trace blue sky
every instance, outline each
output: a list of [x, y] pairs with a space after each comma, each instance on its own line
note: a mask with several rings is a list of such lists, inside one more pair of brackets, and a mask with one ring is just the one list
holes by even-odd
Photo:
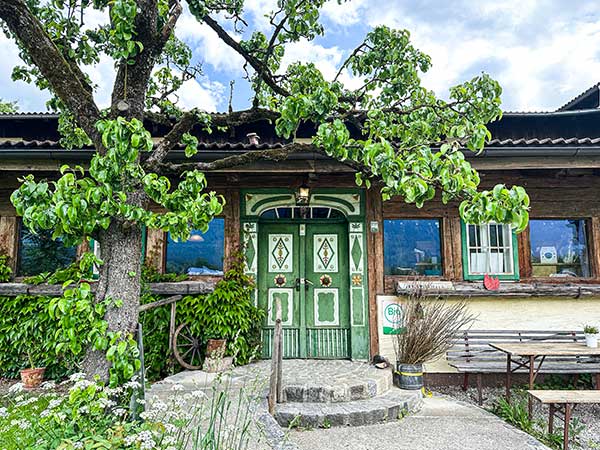
[[[444, 98], [448, 88], [485, 70], [503, 85], [503, 109], [515, 111], [552, 110], [599, 81], [600, 65], [600, 9], [592, 1], [542, 0], [462, 0], [454, 1], [352, 0], [339, 6], [334, 0], [325, 6], [322, 15], [326, 30], [325, 35], [312, 42], [298, 42], [287, 49], [285, 64], [300, 60], [314, 61], [327, 77], [333, 77], [338, 66], [372, 27], [381, 24], [410, 30], [414, 44], [433, 58], [433, 68], [423, 76], [423, 84]], [[180, 21], [177, 34], [193, 48], [196, 61], [203, 63], [204, 76], [185, 85], [179, 95], [182, 106], [223, 111], [227, 106], [229, 82], [235, 79], [234, 108], [248, 107], [250, 94], [247, 84], [242, 79], [242, 59], [218, 40], [213, 31], [198, 23], [186, 12]], [[17, 50], [13, 43], [0, 33], [0, 51], [5, 61], [0, 67], [0, 98], [18, 102], [22, 111], [44, 110], [47, 95], [28, 85], [11, 81], [10, 74], [12, 67], [19, 62]], [[269, 32], [269, 25], [263, 14], [275, 8], [276, 0], [246, 0], [245, 12], [250, 28]], [[108, 103], [114, 72], [110, 61], [105, 60], [88, 71], [98, 85], [97, 100], [102, 107]], [[89, 19], [88, 23], [100, 22], [106, 19], [100, 15]], [[349, 86], [356, 81], [347, 73], [344, 79]]]

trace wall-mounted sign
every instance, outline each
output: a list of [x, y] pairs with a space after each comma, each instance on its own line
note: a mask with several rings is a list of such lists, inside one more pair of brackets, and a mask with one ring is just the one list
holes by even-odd
[[370, 224], [370, 229], [371, 233], [378, 233], [379, 231], [379, 222], [377, 221], [371, 221]]
[[382, 320], [383, 334], [388, 335], [401, 334], [404, 330], [404, 312], [403, 305], [394, 300], [383, 299], [382, 309]]

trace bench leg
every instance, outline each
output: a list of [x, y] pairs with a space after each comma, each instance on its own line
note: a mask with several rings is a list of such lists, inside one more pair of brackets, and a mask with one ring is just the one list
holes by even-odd
[[596, 383], [596, 389], [599, 390], [600, 390], [600, 373], [596, 373], [595, 375]]
[[481, 373], [477, 373], [477, 382], [478, 398], [478, 402], [479, 406], [482, 406], [483, 402], [482, 385], [482, 375]]
[[563, 445], [563, 450], [568, 450], [569, 442], [569, 427], [571, 416], [571, 404], [567, 403], [565, 404], [564, 417], [564, 422]]
[[553, 434], [554, 428], [555, 405], [552, 402], [549, 406], [549, 429], [548, 427], [549, 434]]
[[463, 385], [462, 387], [463, 391], [467, 391], [468, 386], [469, 382], [469, 373], [467, 372], [464, 373]]

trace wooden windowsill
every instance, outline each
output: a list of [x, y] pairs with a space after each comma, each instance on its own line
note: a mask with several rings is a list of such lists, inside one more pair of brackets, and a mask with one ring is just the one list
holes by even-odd
[[[529, 280], [518, 282], [501, 282], [498, 290], [486, 290], [481, 281], [471, 282], [466, 281], [452, 282], [441, 282], [427, 286], [428, 280], [420, 280], [414, 284], [420, 286], [426, 294], [435, 295], [465, 297], [567, 297], [578, 298], [584, 296], [600, 296], [600, 280], [587, 280], [587, 282], [561, 280], [559, 283], [551, 283], [544, 280]], [[394, 292], [398, 295], [407, 295], [410, 291], [407, 281], [397, 281]]]

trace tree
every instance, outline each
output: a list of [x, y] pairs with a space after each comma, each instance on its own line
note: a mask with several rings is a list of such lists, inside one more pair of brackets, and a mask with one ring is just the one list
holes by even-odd
[[16, 113], [18, 110], [18, 106], [16, 102], [7, 102], [0, 99], [0, 112], [1, 114], [5, 114]]
[[[31, 82], [53, 94], [49, 107], [61, 113], [59, 125], [65, 148], [92, 144], [96, 151], [89, 169], [62, 167], [62, 177], [54, 183], [27, 176], [11, 199], [24, 223], [33, 230], [51, 230], [71, 246], [91, 237], [100, 243], [102, 266], [95, 300], [119, 299], [122, 306], [109, 306], [105, 315], [109, 330], [124, 338], [134, 331], [139, 314], [141, 226], [159, 228], [185, 240], [193, 227], [203, 229], [222, 210], [224, 199], [206, 190], [205, 172], [264, 159], [281, 161], [294, 152], [317, 151], [346, 162], [357, 170], [356, 180], [359, 185], [377, 181], [384, 200], [397, 195], [419, 207], [439, 193], [444, 202], [459, 199], [462, 218], [474, 223], [493, 220], [523, 229], [527, 222], [528, 196], [521, 187], [496, 186], [492, 191], [478, 191], [479, 178], [460, 150], [480, 151], [491, 136], [485, 124], [500, 117], [500, 86], [485, 73], [451, 89], [446, 102], [421, 85], [420, 74], [431, 68], [430, 58], [411, 45], [408, 32], [380, 26], [372, 30], [340, 66], [335, 79], [327, 80], [313, 64], [299, 61], [285, 68], [281, 64], [287, 44], [324, 34], [319, 12], [326, 0], [278, 0], [275, 10], [267, 15], [272, 26], [270, 33], [253, 32], [248, 39], [240, 39], [223, 24], [229, 20], [236, 30], [245, 28], [243, 0], [186, 0], [190, 11], [199, 23], [207, 24], [225, 44], [241, 55], [254, 95], [251, 108], [212, 116], [200, 106], [185, 112], [172, 99], [184, 81], [198, 75], [201, 69], [192, 63], [192, 50], [173, 35], [184, 6], [177, 0], [2, 0], [0, 14], [5, 32], [17, 42], [25, 65], [14, 69], [13, 78]], [[274, 121], [277, 134], [286, 138], [293, 137], [302, 122], [313, 122], [318, 128], [311, 144], [290, 143], [276, 150], [252, 151], [211, 162], [168, 163], [164, 161], [170, 150], [183, 142], [188, 157], [197, 153], [197, 140], [190, 133], [193, 126], [226, 127], [268, 119]], [[94, 99], [95, 88], [84, 68], [98, 62], [102, 54], [113, 59], [117, 72], [109, 107], [101, 111]], [[84, 362], [86, 372], [105, 376], [110, 365], [102, 351], [90, 349]], [[149, 116], [170, 126], [170, 132], [155, 146], [142, 121]], [[92, 11], [108, 13], [109, 22], [93, 27], [86, 26], [85, 18]], [[361, 80], [361, 86], [352, 90], [341, 82], [346, 74]], [[182, 172], [182, 181], [173, 187], [165, 175]], [[156, 213], [147, 209], [152, 201], [164, 206], [166, 213]]]

